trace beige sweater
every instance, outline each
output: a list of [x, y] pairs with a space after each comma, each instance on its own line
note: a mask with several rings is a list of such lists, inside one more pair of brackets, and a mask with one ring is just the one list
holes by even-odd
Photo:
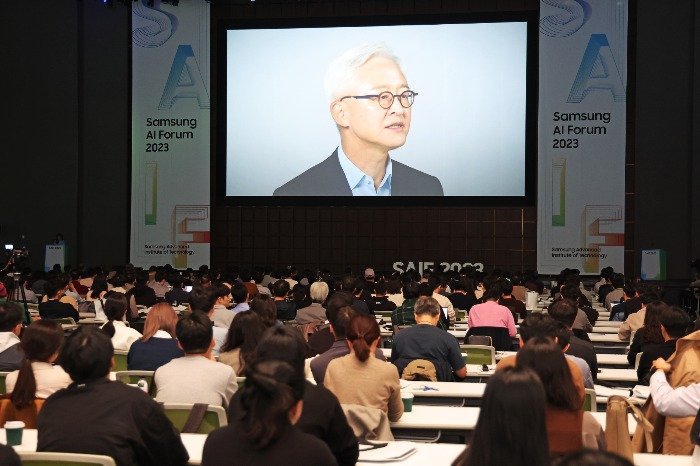
[[398, 371], [394, 365], [378, 360], [372, 353], [366, 362], [361, 362], [352, 353], [345, 356], [332, 360], [328, 366], [324, 381], [324, 386], [335, 394], [341, 404], [355, 404], [373, 408], [377, 408], [387, 413], [390, 421], [397, 421], [403, 415], [403, 404], [401, 398]]

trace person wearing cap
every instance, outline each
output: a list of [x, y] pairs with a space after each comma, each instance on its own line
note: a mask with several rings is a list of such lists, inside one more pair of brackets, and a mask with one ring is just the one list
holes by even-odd
[[365, 284], [364, 290], [367, 294], [367, 297], [363, 296], [362, 299], [367, 299], [371, 298], [371, 295], [375, 293], [375, 289], [376, 278], [375, 271], [371, 268], [367, 268], [364, 273], [364, 277], [366, 285]]

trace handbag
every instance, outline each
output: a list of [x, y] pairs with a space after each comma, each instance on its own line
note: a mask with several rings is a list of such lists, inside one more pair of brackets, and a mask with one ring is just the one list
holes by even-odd
[[627, 399], [621, 396], [613, 395], [608, 398], [606, 410], [606, 422], [605, 435], [608, 451], [623, 457], [633, 463], [633, 451], [631, 438], [629, 434], [628, 415], [630, 411], [637, 423], [638, 428], [640, 425], [645, 432], [647, 452], [651, 452], [653, 447], [651, 433], [654, 429], [653, 425], [649, 422], [638, 407], [634, 405]]

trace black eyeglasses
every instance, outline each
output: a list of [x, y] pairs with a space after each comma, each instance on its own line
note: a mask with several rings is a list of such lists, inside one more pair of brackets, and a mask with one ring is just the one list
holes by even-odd
[[383, 92], [379, 94], [373, 95], [349, 96], [345, 96], [340, 99], [341, 101], [348, 98], [363, 99], [376, 99], [381, 107], [384, 109], [389, 109], [393, 104], [395, 98], [398, 97], [402, 107], [407, 108], [411, 107], [415, 98], [418, 94], [410, 90], [407, 90], [400, 94], [396, 95], [388, 91]]

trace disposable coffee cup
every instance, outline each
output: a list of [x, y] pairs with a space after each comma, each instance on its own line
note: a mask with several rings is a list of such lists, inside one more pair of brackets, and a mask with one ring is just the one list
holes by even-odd
[[404, 407], [404, 412], [411, 412], [412, 410], [414, 395], [411, 393], [406, 392], [402, 392], [401, 394], [402, 400]]
[[14, 446], [21, 445], [22, 443], [23, 432], [25, 425], [25, 423], [21, 421], [7, 421], [4, 426], [6, 434], [7, 445]]

